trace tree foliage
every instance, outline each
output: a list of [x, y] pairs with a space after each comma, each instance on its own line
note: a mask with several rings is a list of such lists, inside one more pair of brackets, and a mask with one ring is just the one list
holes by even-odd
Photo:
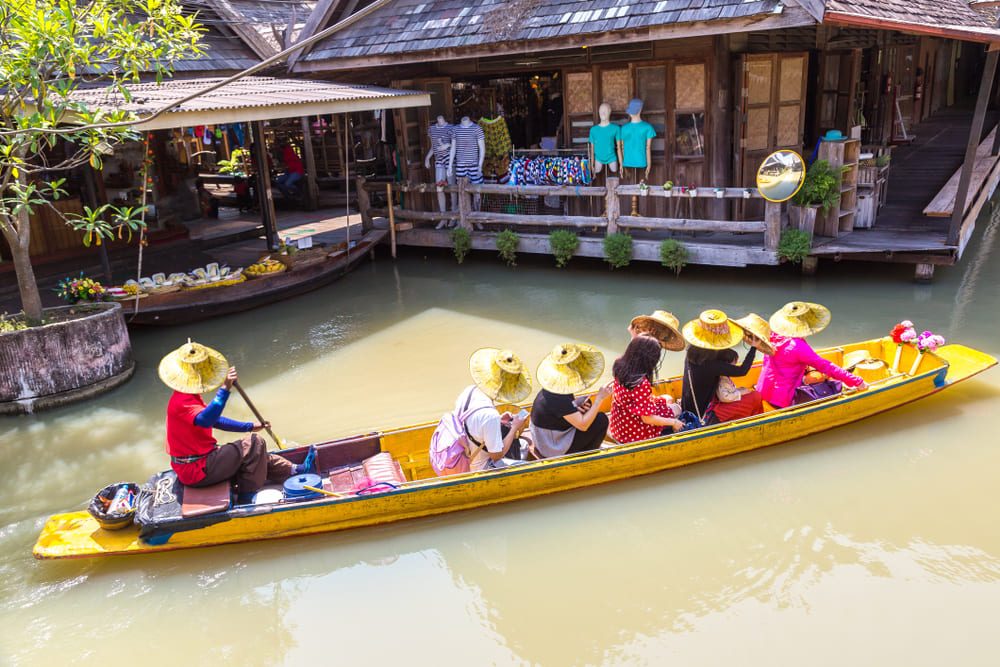
[[[142, 209], [101, 206], [85, 208], [83, 215], [66, 214], [51, 205], [66, 194], [64, 186], [69, 170], [87, 165], [100, 171], [103, 157], [123, 142], [139, 138], [133, 114], [112, 109], [114, 101], [131, 102], [127, 85], [146, 77], [159, 81], [172, 74], [174, 62], [203, 54], [199, 41], [203, 30], [192, 15], [183, 15], [181, 6], [170, 0], [5, 0], [0, 5], [0, 223], [0, 228], [14, 255], [23, 307], [30, 318], [41, 317], [40, 299], [28, 256], [30, 237], [29, 215], [42, 206], [70, 226], [85, 233], [85, 242], [101, 242], [124, 229], [139, 229]], [[104, 109], [89, 108], [72, 97], [81, 86], [101, 88], [109, 104]]]

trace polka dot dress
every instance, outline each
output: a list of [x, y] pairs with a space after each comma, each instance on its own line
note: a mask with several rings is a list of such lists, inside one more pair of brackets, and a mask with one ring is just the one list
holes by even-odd
[[652, 395], [652, 385], [645, 377], [634, 389], [628, 390], [616, 381], [614, 382], [613, 401], [610, 419], [610, 433], [619, 443], [629, 443], [658, 437], [664, 427], [659, 425], [650, 425], [641, 420], [642, 416], [658, 416], [675, 418], [673, 403], [666, 398]]

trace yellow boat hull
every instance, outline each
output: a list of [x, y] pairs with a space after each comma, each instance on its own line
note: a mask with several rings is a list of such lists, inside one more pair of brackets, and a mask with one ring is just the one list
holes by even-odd
[[[229, 509], [224, 519], [205, 527], [163, 534], [145, 542], [136, 527], [112, 532], [102, 529], [86, 511], [51, 516], [34, 546], [34, 555], [41, 560], [155, 552], [336, 531], [468, 509], [626, 479], [782, 443], [863, 419], [934, 393], [997, 364], [993, 357], [960, 345], [950, 345], [923, 357], [914, 376], [908, 375], [917, 353], [906, 346], [896, 374], [874, 383], [864, 392], [850, 392], [805, 404], [640, 443], [610, 446], [599, 450], [494, 470], [439, 478], [434, 477], [427, 460], [427, 446], [435, 423], [381, 432], [381, 447], [401, 463], [409, 482], [398, 489], [370, 496], [323, 497], [315, 500]], [[837, 364], [845, 352], [862, 349], [891, 363], [896, 347], [884, 338], [821, 352]], [[658, 391], [678, 394], [680, 382], [677, 378], [659, 383]], [[744, 382], [753, 382], [754, 373]]]

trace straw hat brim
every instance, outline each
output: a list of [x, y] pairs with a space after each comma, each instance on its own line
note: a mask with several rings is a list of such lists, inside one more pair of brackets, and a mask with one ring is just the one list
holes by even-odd
[[661, 348], [670, 351], [683, 351], [686, 345], [685, 340], [680, 331], [661, 320], [645, 315], [634, 317], [630, 324], [631, 328], [649, 332], [661, 343]]
[[532, 387], [530, 374], [524, 364], [517, 359], [519, 369], [517, 373], [506, 372], [497, 363], [495, 359], [497, 353], [502, 351], [498, 348], [481, 348], [473, 353], [470, 358], [470, 373], [475, 384], [481, 390], [495, 402], [515, 404], [525, 399], [531, 392]]
[[804, 302], [799, 302], [808, 307], [807, 312], [800, 316], [789, 316], [784, 311], [788, 306], [776, 312], [770, 317], [769, 322], [772, 331], [782, 336], [793, 338], [803, 338], [822, 331], [831, 321], [830, 311], [825, 307], [819, 304]]
[[718, 334], [709, 332], [699, 325], [700, 320], [693, 320], [683, 326], [683, 335], [687, 342], [694, 346], [707, 349], [719, 350], [732, 348], [743, 340], [743, 330], [728, 320], [726, 322], [727, 332]]
[[760, 347], [763, 352], [768, 355], [772, 355], [776, 352], [769, 341], [770, 329], [768, 322], [758, 315], [753, 312], [744, 317], [736, 320], [731, 320], [732, 323], [739, 327], [745, 332], [755, 336], [760, 342]]
[[176, 391], [192, 394], [199, 394], [211, 391], [219, 387], [227, 375], [228, 365], [222, 354], [213, 349], [202, 345], [207, 354], [206, 359], [196, 364], [189, 364], [182, 361], [179, 354], [181, 347], [166, 355], [161, 361], [158, 368], [159, 377], [167, 386]]
[[594, 347], [581, 344], [576, 344], [580, 351], [579, 356], [570, 363], [562, 364], [555, 361], [551, 353], [542, 360], [536, 370], [536, 379], [542, 388], [557, 394], [576, 394], [582, 392], [592, 385], [603, 373], [605, 366], [604, 355]]

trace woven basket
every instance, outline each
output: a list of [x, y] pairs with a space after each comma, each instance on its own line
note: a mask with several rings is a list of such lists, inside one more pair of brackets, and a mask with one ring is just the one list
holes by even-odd
[[248, 279], [255, 279], [278, 275], [288, 270], [286, 266], [282, 265], [280, 269], [265, 273], [258, 274], [247, 272], [245, 268], [243, 275]]
[[247, 276], [241, 274], [238, 278], [229, 280], [221, 280], [199, 285], [193, 284], [185, 284], [183, 288], [185, 290], [191, 290], [208, 288], [234, 285], [245, 281]]
[[183, 288], [179, 285], [164, 285], [151, 288], [147, 287], [142, 288], [144, 293], [150, 295], [157, 295], [170, 293], [179, 291]]

